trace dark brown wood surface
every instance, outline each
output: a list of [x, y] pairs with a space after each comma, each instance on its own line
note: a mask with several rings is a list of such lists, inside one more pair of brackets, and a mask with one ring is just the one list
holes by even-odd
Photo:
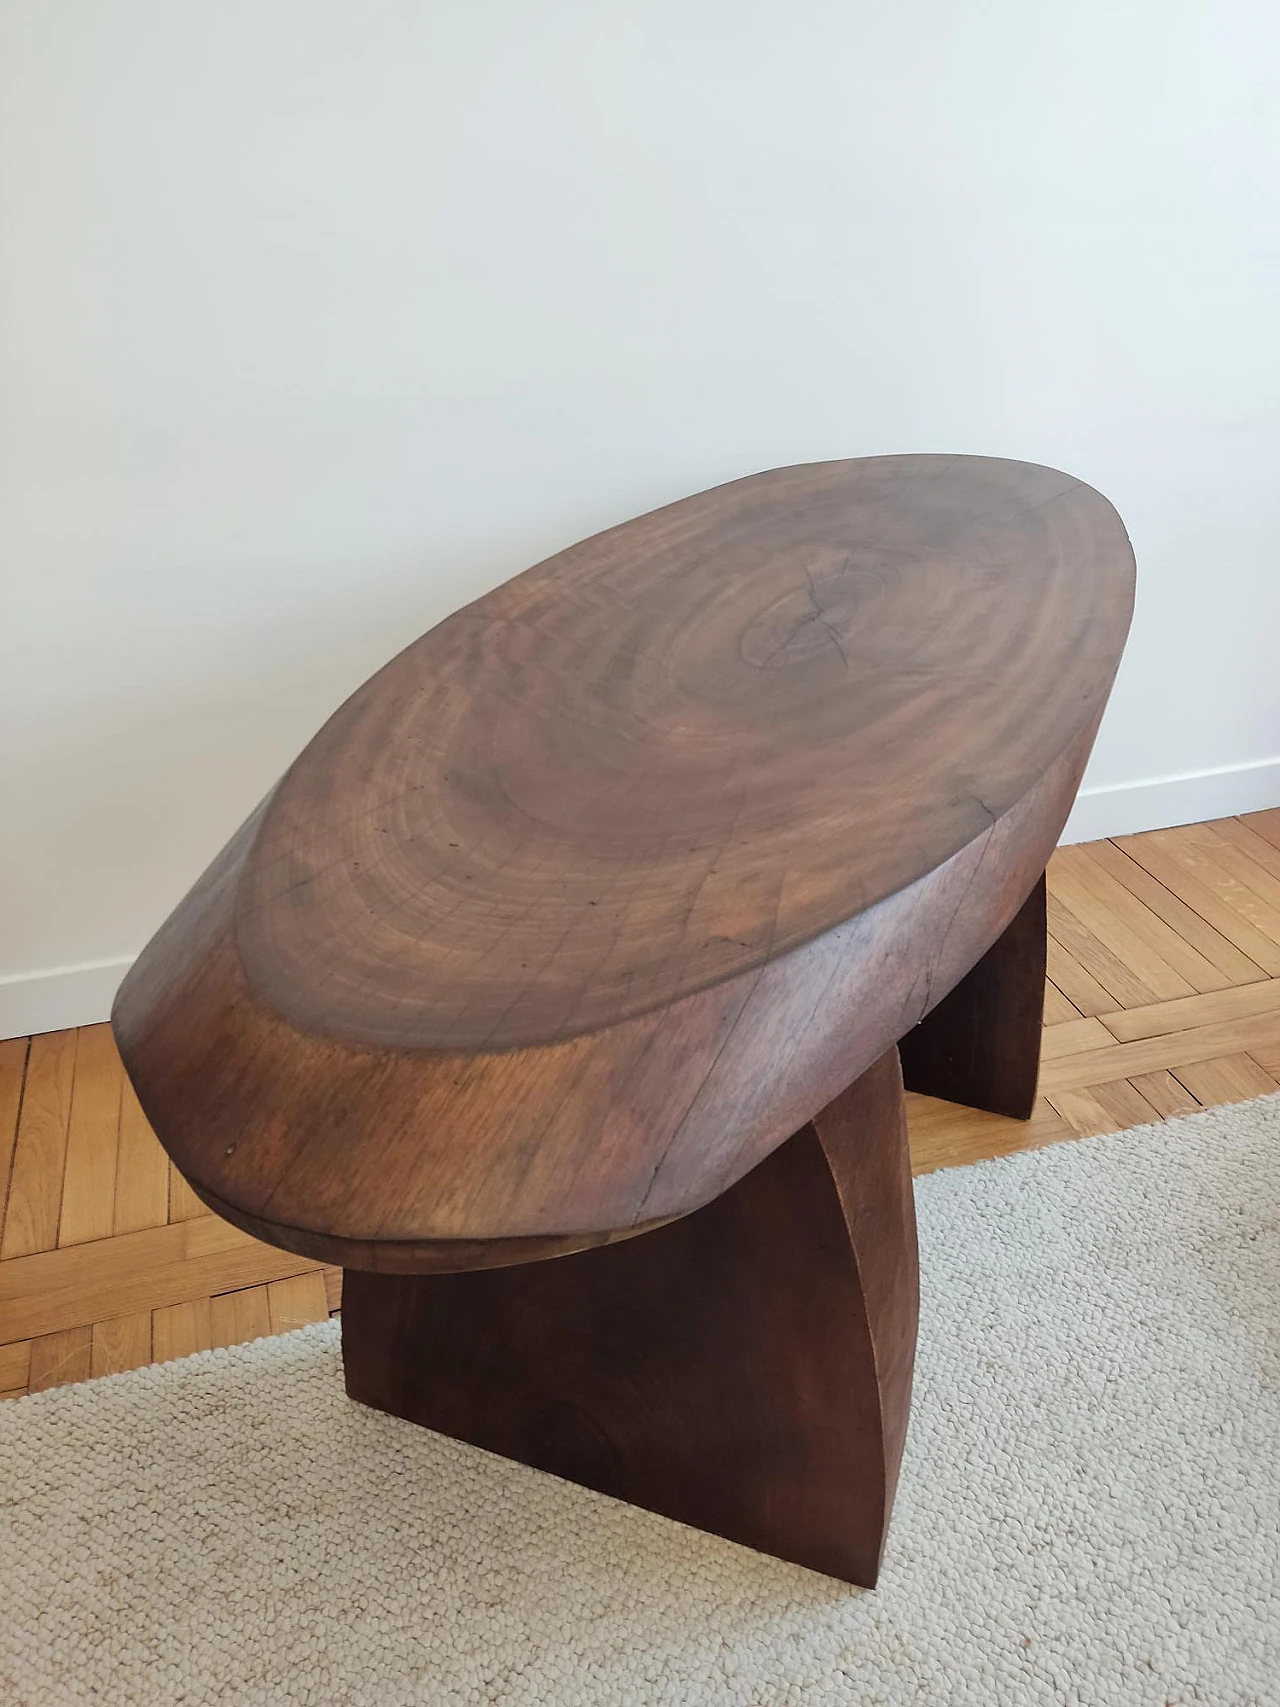
[[1012, 807], [1103, 704], [1128, 616], [1129, 545], [1109, 503], [1067, 475], [1026, 464], [926, 456], [779, 469], [691, 498], [573, 547], [455, 614], [394, 660], [339, 710], [291, 769], [267, 808], [237, 880], [236, 939], [252, 985], [289, 1021], [310, 1032], [383, 1047], [488, 1050], [552, 1043], [614, 1024], [750, 970], [822, 933], [931, 871]]
[[1024, 1121], [1032, 1115], [1038, 1081], [1046, 970], [1046, 885], [1043, 875], [1009, 926], [970, 971], [898, 1045], [907, 1089]]
[[1040, 875], [1073, 798], [1124, 640], [1132, 601], [1132, 560], [1121, 523], [1099, 494], [1054, 471], [979, 458], [900, 457], [774, 471], [691, 499], [562, 553], [450, 619], [390, 664], [334, 716], [157, 935], [124, 984], [114, 1018], [123, 1056], [149, 1118], [182, 1171], [222, 1214], [274, 1242], [352, 1267], [405, 1271], [476, 1267], [597, 1245], [707, 1204], [809, 1119], [942, 999], [1009, 924]]
[[900, 1072], [892, 1049], [828, 1108], [714, 1203], [641, 1239], [519, 1269], [436, 1275], [345, 1275], [342, 1337], [348, 1393], [365, 1403], [731, 1539], [868, 1587], [875, 1584], [907, 1427], [918, 1298], [914, 1219]]

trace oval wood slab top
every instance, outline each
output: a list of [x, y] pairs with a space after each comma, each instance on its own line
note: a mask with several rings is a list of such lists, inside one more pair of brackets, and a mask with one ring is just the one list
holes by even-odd
[[[904, 456], [798, 466], [753, 476], [676, 503], [565, 550], [450, 617], [383, 668], [332, 717], [138, 965], [116, 1014], [124, 1054], [163, 1141], [218, 1204], [329, 1232], [318, 1188], [287, 1205], [289, 1169], [312, 1140], [281, 1136], [308, 1099], [245, 1101], [249, 1062], [272, 1054], [344, 1082], [348, 1124], [366, 1150], [330, 1155], [353, 1238], [518, 1237], [627, 1224], [642, 1214], [634, 1193], [625, 1214], [573, 1196], [482, 1188], [483, 1210], [445, 1213], [445, 1199], [382, 1220], [352, 1204], [350, 1182], [380, 1156], [377, 1123], [420, 1122], [407, 1146], [421, 1164], [425, 1079], [443, 1151], [465, 1145], [499, 1173], [517, 1163], [484, 1150], [497, 1106], [476, 1112], [477, 1060], [515, 1054], [537, 1066], [501, 1075], [506, 1099], [531, 1096], [548, 1062], [708, 992], [742, 989], [764, 969], [936, 872], [998, 825], [1070, 750], [1082, 762], [1109, 690], [1130, 618], [1134, 569], [1125, 530], [1106, 499], [1070, 476], [1034, 465], [970, 457]], [[182, 1080], [147, 1056], [147, 1040], [198, 1014], [244, 1069], [234, 1088], [189, 1059], [187, 1091], [230, 1105], [237, 1134], [224, 1167], [182, 1113]], [[416, 1088], [397, 1117], [386, 1062], [404, 1054], [422, 1064]], [[383, 1091], [353, 1093], [340, 1061], [382, 1062]], [[441, 1102], [443, 1062], [454, 1063], [452, 1115]], [[276, 1162], [256, 1170], [244, 1159], [273, 1145]], [[666, 1077], [679, 1078], [668, 1032]], [[627, 1142], [644, 1151], [643, 1120]]]
[[1043, 467], [975, 459], [906, 457], [813, 465], [764, 473], [688, 499], [568, 549], [458, 612], [401, 654], [346, 703], [293, 765], [271, 802], [240, 881], [236, 936], [253, 984], [294, 1023], [338, 1037], [392, 1047], [493, 1049], [547, 1042], [606, 1026], [740, 973], [817, 935], [934, 869], [1014, 804], [1104, 701], [1129, 615], [1129, 546], [1110, 505], [1089, 487]]

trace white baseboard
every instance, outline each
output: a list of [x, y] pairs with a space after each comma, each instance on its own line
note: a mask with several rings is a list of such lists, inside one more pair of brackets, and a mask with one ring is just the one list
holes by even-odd
[[0, 1039], [100, 1022], [108, 1018], [117, 988], [132, 963], [132, 956], [0, 978]]
[[1280, 758], [1265, 760], [1140, 782], [1082, 789], [1061, 836], [1062, 843], [1075, 843], [1198, 822], [1280, 806]]
[[[1280, 806], [1280, 760], [1275, 759], [1141, 782], [1082, 790], [1062, 835], [1065, 844], [1167, 827]], [[118, 986], [132, 962], [131, 956], [0, 978], [0, 1039], [94, 1023], [107, 1019]]]

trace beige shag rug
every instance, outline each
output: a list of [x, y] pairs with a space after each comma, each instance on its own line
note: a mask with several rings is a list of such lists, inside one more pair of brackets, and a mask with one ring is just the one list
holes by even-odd
[[326, 1326], [0, 1405], [0, 1699], [14, 1707], [62, 1707], [62, 1703], [411, 1704], [883, 1704], [1275, 1707], [1280, 1695], [1280, 1096], [927, 1178], [918, 1183], [924, 1290], [917, 1396], [899, 1502], [880, 1589], [868, 1594], [613, 1502], [354, 1405], [342, 1395], [337, 1328]]

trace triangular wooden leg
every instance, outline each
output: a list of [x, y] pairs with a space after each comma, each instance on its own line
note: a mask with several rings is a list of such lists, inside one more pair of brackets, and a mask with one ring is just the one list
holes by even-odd
[[973, 969], [898, 1044], [907, 1089], [1015, 1118], [1028, 1119], [1034, 1109], [1039, 1067], [1046, 967], [1046, 884], [1042, 875], [1014, 919]]
[[343, 1339], [348, 1393], [365, 1403], [758, 1549], [862, 1585], [874, 1586], [893, 1498], [909, 1405], [918, 1293], [914, 1218], [898, 1055], [892, 1049], [842, 1096], [721, 1197], [685, 1218], [624, 1242], [534, 1264], [456, 1274], [376, 1275], [348, 1271], [343, 1282]]

